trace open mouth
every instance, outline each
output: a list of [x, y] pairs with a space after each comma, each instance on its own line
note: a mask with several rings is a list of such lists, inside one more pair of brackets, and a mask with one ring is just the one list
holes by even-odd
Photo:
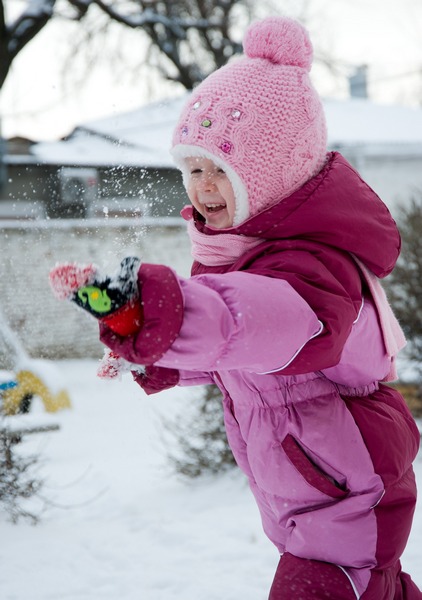
[[214, 213], [219, 212], [224, 209], [226, 208], [226, 204], [213, 204], [209, 203], [211, 204], [206, 204], [204, 205], [207, 213]]

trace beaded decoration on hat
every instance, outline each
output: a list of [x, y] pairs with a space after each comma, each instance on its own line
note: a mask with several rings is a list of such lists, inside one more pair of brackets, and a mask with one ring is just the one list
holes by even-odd
[[184, 158], [195, 156], [209, 158], [226, 171], [234, 189], [236, 200], [235, 225], [275, 204], [292, 193], [321, 170], [326, 158], [326, 125], [321, 101], [311, 83], [309, 76], [313, 54], [312, 46], [307, 31], [297, 21], [282, 17], [271, 17], [252, 24], [247, 31], [243, 43], [245, 54], [212, 74], [195, 89], [183, 110], [174, 133], [172, 153], [177, 165], [186, 177]]

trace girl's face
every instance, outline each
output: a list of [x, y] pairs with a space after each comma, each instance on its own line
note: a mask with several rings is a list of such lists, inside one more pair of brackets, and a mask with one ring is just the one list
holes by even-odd
[[187, 192], [189, 198], [192, 204], [201, 215], [205, 218], [206, 224], [216, 229], [220, 229], [232, 227], [236, 208], [234, 191], [230, 182], [225, 172], [219, 167], [214, 164], [212, 160], [200, 157], [191, 157], [186, 159], [188, 171]]

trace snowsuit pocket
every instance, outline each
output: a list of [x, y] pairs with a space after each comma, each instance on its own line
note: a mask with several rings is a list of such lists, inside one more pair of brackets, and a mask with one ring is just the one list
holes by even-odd
[[318, 467], [306, 454], [302, 448], [291, 434], [288, 434], [281, 443], [282, 448], [292, 464], [309, 485], [326, 495], [334, 499], [343, 499], [348, 495], [349, 491], [340, 486], [337, 482]]

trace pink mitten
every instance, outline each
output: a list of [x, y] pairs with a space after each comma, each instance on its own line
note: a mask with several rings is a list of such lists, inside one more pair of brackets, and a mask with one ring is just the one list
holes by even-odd
[[139, 295], [137, 275], [140, 265], [140, 260], [135, 257], [126, 257], [121, 263], [118, 271], [112, 276], [103, 276], [95, 265], [81, 265], [77, 263], [64, 263], [56, 265], [50, 272], [49, 279], [54, 295], [60, 300], [71, 300], [105, 324], [116, 333], [123, 336], [133, 334], [141, 328], [143, 320], [141, 303]]

